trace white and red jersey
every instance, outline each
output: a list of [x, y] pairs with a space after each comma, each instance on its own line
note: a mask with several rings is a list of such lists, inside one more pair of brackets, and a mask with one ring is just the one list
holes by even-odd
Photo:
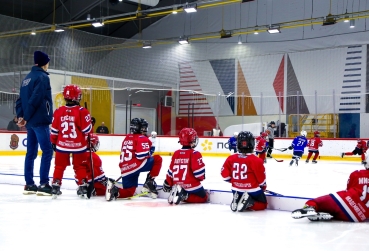
[[201, 181], [205, 179], [205, 165], [202, 159], [201, 153], [191, 148], [189, 149], [184, 149], [176, 150], [173, 155], [171, 161], [166, 177], [166, 180], [170, 186], [177, 184], [182, 186], [186, 191], [195, 191], [202, 188]]
[[140, 169], [146, 164], [147, 160], [150, 156], [150, 149], [152, 145], [151, 141], [149, 139], [146, 135], [138, 134], [128, 134], [125, 138], [122, 143], [119, 166], [121, 170], [122, 177], [126, 176], [135, 172]]
[[310, 139], [308, 143], [308, 150], [314, 151], [318, 151], [320, 146], [321, 148], [323, 145], [323, 143], [320, 137], [314, 137]]
[[266, 139], [260, 136], [256, 138], [255, 151], [255, 152], [260, 153], [266, 151]]
[[258, 192], [261, 190], [260, 186], [266, 186], [266, 179], [265, 168], [263, 164], [263, 160], [257, 157], [253, 154], [248, 154], [244, 155], [240, 154], [235, 154], [229, 156], [226, 160], [221, 170], [221, 174], [224, 180], [232, 184], [232, 190], [242, 192], [247, 192], [249, 193]]
[[51, 143], [56, 145], [57, 151], [64, 152], [72, 152], [77, 153], [86, 151], [87, 147], [87, 134], [91, 131], [92, 127], [91, 122], [91, 118], [90, 114], [88, 110], [78, 105], [73, 106], [63, 106], [55, 110], [51, 127], [50, 137]]
[[340, 207], [350, 219], [352, 221], [356, 222], [360, 222], [364, 221], [369, 218], [369, 170], [359, 170], [351, 173], [348, 182], [346, 190], [337, 192], [332, 194], [333, 198], [340, 206]]

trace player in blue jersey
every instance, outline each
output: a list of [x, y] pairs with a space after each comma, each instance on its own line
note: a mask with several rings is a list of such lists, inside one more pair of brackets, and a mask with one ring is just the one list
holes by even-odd
[[231, 152], [233, 149], [234, 153], [237, 153], [237, 140], [238, 132], [236, 132], [235, 131], [234, 136], [230, 137], [227, 143], [228, 143], [228, 147]]
[[302, 130], [300, 136], [295, 137], [290, 147], [287, 148], [290, 150], [294, 149], [293, 150], [293, 155], [290, 164], [291, 167], [295, 161], [296, 166], [298, 166], [298, 162], [299, 160], [302, 156], [304, 152], [304, 150], [307, 145], [308, 141], [306, 137], [307, 133], [306, 131]]

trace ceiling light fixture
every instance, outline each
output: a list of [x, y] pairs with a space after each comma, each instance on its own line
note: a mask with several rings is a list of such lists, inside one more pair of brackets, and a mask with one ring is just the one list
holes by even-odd
[[228, 38], [232, 37], [232, 32], [230, 31], [225, 31], [223, 28], [220, 32], [221, 39], [222, 38]]
[[54, 32], [59, 32], [57, 33], [61, 32], [64, 32], [65, 30], [61, 27], [56, 26]]
[[350, 28], [355, 28], [355, 19], [351, 19], [349, 20], [350, 24]]
[[254, 32], [255, 36], [256, 35], [260, 33], [258, 32], [259, 30], [256, 25]]
[[238, 37], [238, 44], [241, 45], [242, 43], [242, 36], [240, 34]]
[[151, 43], [150, 41], [144, 41], [143, 44], [142, 48], [146, 49], [151, 48], [152, 48]]
[[280, 26], [278, 25], [270, 25], [267, 31], [271, 34], [280, 33]]
[[177, 14], [178, 12], [177, 11], [177, 7], [176, 6], [174, 7], [173, 8], [172, 14]]
[[99, 21], [95, 21], [97, 22], [93, 22], [92, 25], [95, 27], [100, 27], [104, 26], [104, 23]]
[[185, 3], [187, 4], [184, 6], [184, 11], [187, 13], [192, 13], [197, 12], [197, 5], [196, 3], [194, 4]]
[[90, 20], [91, 19], [91, 15], [89, 14], [87, 14], [87, 16], [86, 20]]
[[184, 36], [181, 36], [178, 41], [179, 43], [179, 44], [183, 45], [184, 44], [189, 44], [188, 37]]
[[32, 30], [30, 34], [32, 35], [36, 35], [36, 31], [34, 30]]

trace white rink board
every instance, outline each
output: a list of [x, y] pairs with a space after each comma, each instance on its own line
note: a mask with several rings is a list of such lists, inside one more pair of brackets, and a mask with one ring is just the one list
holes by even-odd
[[[357, 142], [353, 139], [323, 139], [323, 146], [319, 149], [321, 157], [339, 157], [341, 152], [349, 152], [354, 150]], [[208, 154], [213, 156], [218, 153], [223, 154], [229, 154], [227, 142], [230, 137], [199, 137], [199, 143], [196, 149], [204, 155]], [[26, 132], [16, 133], [19, 138], [18, 148], [13, 151], [10, 147], [10, 142], [12, 133], [0, 133], [0, 152], [13, 155], [18, 153], [23, 155], [26, 150]], [[100, 143], [100, 148], [99, 150], [100, 154], [115, 152], [120, 152], [121, 144], [125, 136], [123, 135], [99, 135]], [[180, 144], [178, 142], [178, 137], [162, 137], [158, 136], [156, 140], [156, 153], [170, 153], [180, 148]], [[285, 138], [281, 139], [277, 138], [273, 147], [277, 149], [282, 148], [286, 148], [291, 145], [293, 138]], [[272, 154], [284, 156], [291, 156], [292, 151], [288, 151], [283, 152], [274, 150]], [[307, 149], [305, 149], [305, 154], [307, 153]]]

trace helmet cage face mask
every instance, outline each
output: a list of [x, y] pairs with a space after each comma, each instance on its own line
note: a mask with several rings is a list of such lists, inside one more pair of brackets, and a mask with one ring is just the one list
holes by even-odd
[[247, 131], [242, 131], [244, 132], [240, 132], [237, 138], [237, 148], [240, 149], [244, 149], [242, 150], [249, 149], [254, 149], [255, 145], [255, 140], [252, 133]]

